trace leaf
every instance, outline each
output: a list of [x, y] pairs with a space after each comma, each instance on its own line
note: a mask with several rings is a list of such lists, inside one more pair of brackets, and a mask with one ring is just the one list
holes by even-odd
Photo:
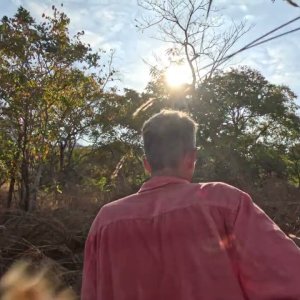
[[61, 194], [62, 194], [62, 190], [60, 186], [58, 184], [56, 187], [56, 191]]

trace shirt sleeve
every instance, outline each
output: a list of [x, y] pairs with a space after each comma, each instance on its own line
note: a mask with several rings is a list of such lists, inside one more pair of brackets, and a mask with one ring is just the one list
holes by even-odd
[[81, 300], [93, 300], [97, 299], [96, 283], [97, 279], [97, 272], [96, 249], [96, 239], [95, 235], [92, 235], [90, 233], [86, 241], [84, 255], [83, 277], [82, 277]]
[[252, 201], [249, 195], [242, 194], [233, 229], [233, 236], [235, 243], [235, 248], [237, 259], [238, 270], [241, 284], [248, 299], [262, 300], [273, 299], [300, 299], [300, 251], [293, 241], [287, 237], [273, 221], [257, 206]]

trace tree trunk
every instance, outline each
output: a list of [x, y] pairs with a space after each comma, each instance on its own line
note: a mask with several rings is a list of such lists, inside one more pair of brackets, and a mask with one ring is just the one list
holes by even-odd
[[15, 177], [13, 176], [11, 176], [10, 181], [8, 193], [7, 202], [7, 207], [8, 209], [11, 208], [12, 200], [14, 191], [15, 183]]
[[28, 163], [24, 158], [22, 163], [21, 182], [21, 192], [20, 203], [22, 208], [26, 211], [30, 210], [29, 209], [30, 203], [30, 184], [29, 171], [29, 167]]
[[35, 179], [32, 187], [31, 194], [31, 198], [29, 204], [29, 211], [31, 211], [35, 210], [36, 206], [37, 198], [37, 193], [39, 188], [42, 172], [42, 163], [39, 163], [35, 177]]
[[76, 140], [73, 140], [72, 142], [71, 138], [69, 141], [68, 150], [67, 162], [67, 166], [70, 167], [72, 159], [74, 149], [76, 145]]
[[60, 142], [60, 162], [59, 167], [61, 173], [64, 169], [65, 153], [66, 143], [62, 142]]

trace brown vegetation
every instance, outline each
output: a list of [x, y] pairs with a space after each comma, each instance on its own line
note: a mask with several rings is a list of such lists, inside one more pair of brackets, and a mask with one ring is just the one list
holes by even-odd
[[[94, 203], [87, 197], [80, 200], [82, 205], [78, 205], [79, 199], [74, 197], [65, 196], [66, 202], [63, 202], [60, 194], [55, 200], [52, 195], [52, 201], [49, 201], [49, 206], [57, 207], [53, 209], [48, 209], [44, 208], [31, 214], [20, 210], [3, 210], [0, 214], [0, 230], [1, 234], [0, 247], [0, 276], [16, 261], [22, 259], [29, 259], [38, 264], [49, 265], [60, 276], [61, 276], [66, 284], [72, 286], [78, 293], [80, 286], [84, 244], [86, 236], [92, 221], [98, 211], [101, 204]], [[56, 206], [59, 199], [65, 208]], [[74, 199], [72, 204], [70, 199]], [[72, 206], [77, 205], [76, 209]]]

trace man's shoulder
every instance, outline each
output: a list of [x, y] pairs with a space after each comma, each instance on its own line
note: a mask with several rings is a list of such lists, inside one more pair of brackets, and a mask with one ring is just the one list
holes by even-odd
[[[182, 196], [187, 201], [191, 200], [194, 204], [194, 200], [201, 203], [218, 207], [224, 207], [236, 210], [243, 195], [247, 195], [243, 191], [231, 185], [221, 182], [207, 182], [205, 183], [190, 183], [184, 187], [186, 194], [184, 192]], [[142, 195], [138, 192], [111, 202], [103, 206], [96, 217], [92, 226], [93, 230], [97, 230], [118, 221], [131, 219], [141, 215], [145, 208], [144, 201], [141, 200]], [[176, 199], [180, 202], [178, 206], [182, 206], [180, 199], [175, 197], [173, 200], [175, 206]], [[147, 199], [152, 201], [154, 199]]]
[[130, 211], [133, 203], [137, 201], [139, 197], [137, 193], [132, 194], [113, 201], [102, 206], [94, 221], [94, 227], [104, 226], [119, 220], [122, 216], [127, 215]]
[[247, 195], [245, 192], [238, 188], [229, 184], [222, 182], [208, 182], [204, 183], [199, 183], [200, 197], [206, 201], [210, 204], [218, 206], [222, 206], [230, 208], [236, 209], [240, 202], [242, 198]]
[[224, 182], [220, 182], [216, 181], [217, 182], [209, 182], [199, 183], [200, 189], [212, 193], [216, 193], [216, 194], [220, 193], [224, 193], [231, 196], [233, 195], [237, 195], [244, 194], [245, 192], [238, 188], [232, 185], [228, 184]]

